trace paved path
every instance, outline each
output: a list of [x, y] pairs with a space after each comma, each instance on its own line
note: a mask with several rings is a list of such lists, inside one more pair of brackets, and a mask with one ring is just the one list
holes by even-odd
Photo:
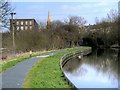
[[0, 74], [0, 78], [2, 75], [2, 88], [22, 88], [23, 83], [26, 76], [29, 71], [34, 63], [35, 63], [39, 60], [40, 60], [45, 57], [51, 56], [58, 53], [59, 52], [53, 52], [55, 53], [50, 53], [46, 55], [39, 56], [31, 58], [22, 62], [18, 63], [17, 65], [6, 71], [2, 74]]

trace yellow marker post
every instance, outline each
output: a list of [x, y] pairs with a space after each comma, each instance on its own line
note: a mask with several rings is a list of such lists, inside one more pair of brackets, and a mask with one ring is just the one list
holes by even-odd
[[30, 50], [30, 58], [32, 55], [32, 50]]

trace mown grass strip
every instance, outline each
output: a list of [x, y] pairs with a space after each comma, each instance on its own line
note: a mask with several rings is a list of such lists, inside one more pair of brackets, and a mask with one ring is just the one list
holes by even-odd
[[61, 69], [60, 68], [60, 59], [61, 57], [69, 52], [71, 52], [77, 50], [81, 50], [81, 51], [89, 48], [87, 47], [83, 47], [85, 48], [78, 48], [66, 49], [65, 48], [66, 52], [61, 52], [53, 56], [48, 57], [43, 59], [39, 61], [35, 64], [34, 64], [32, 68], [28, 74], [26, 78], [24, 83], [23, 88], [70, 88], [70, 87], [64, 80]]
[[[25, 55], [21, 57], [21, 56], [14, 58], [13, 59], [4, 61], [1, 65], [0, 63], [0, 69], [1, 67], [0, 72], [1, 73], [5, 71], [14, 66], [20, 62], [21, 62], [30, 58], [31, 58], [28, 53], [27, 55]], [[33, 54], [32, 57], [39, 56], [40, 55], [47, 54], [51, 52], [54, 52], [56, 50], [50, 50], [52, 51], [47, 51], [36, 53]]]

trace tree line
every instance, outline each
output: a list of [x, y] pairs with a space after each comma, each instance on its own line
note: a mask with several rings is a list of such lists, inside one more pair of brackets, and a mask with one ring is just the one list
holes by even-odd
[[[86, 25], [87, 22], [83, 17], [79, 16], [71, 16], [64, 20], [65, 21], [56, 20], [52, 21], [51, 24], [50, 28], [46, 28], [46, 24], [43, 22], [39, 22], [39, 30], [23, 31], [15, 32], [15, 49], [18, 50], [26, 51], [30, 49], [37, 51], [38, 50], [47, 50], [56, 49], [60, 49], [68, 47], [81, 46], [90, 46], [96, 48], [108, 48], [112, 46], [112, 45], [119, 44], [120, 46], [120, 39], [119, 35], [120, 31], [119, 29], [120, 23], [120, 19], [119, 19], [117, 11], [113, 10], [111, 10], [107, 15], [107, 17], [100, 19], [96, 18], [95, 21], [97, 22], [93, 25]], [[2, 33], [2, 46], [10, 50], [12, 49], [12, 32], [4, 32], [6, 33]], [[7, 17], [8, 15], [11, 11], [12, 10], [9, 6], [9, 4], [4, 2], [0, 8], [0, 9], [4, 7], [4, 9], [6, 9], [7, 14], [4, 14], [3, 12], [2, 24], [3, 22], [4, 27], [8, 26], [5, 21], [7, 21], [8, 17]]]
[[[82, 28], [86, 22], [84, 19], [84, 18], [79, 17], [75, 16], [72, 16], [68, 18], [69, 19], [64, 22], [60, 22], [62, 21], [58, 20], [51, 22], [51, 27], [49, 28], [44, 27], [47, 25], [42, 26], [40, 26], [44, 24], [43, 23], [41, 24], [40, 22], [39, 27], [40, 27], [39, 30], [35, 30], [21, 31], [18, 32], [17, 30], [15, 33], [15, 46], [16, 50], [27, 50], [31, 49], [36, 50], [47, 50], [56, 49], [60, 49], [68, 47], [78, 46], [80, 42], [79, 41], [80, 37], [81, 38], [80, 31], [82, 30], [81, 26]], [[3, 33], [3, 37], [2, 42], [4, 43], [2, 43], [5, 48], [7, 47], [7, 48], [11, 49], [12, 47], [12, 32], [6, 32], [8, 33]]]

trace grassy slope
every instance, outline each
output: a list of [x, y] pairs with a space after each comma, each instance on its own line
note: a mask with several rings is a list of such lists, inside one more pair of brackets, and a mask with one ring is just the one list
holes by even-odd
[[[1, 64], [0, 65], [0, 73], [5, 71], [14, 66], [20, 62], [21, 62], [30, 58], [31, 58], [28, 53], [27, 55], [25, 55], [21, 57], [21, 56], [13, 58], [14, 59], [8, 60], [7, 60]], [[48, 51], [44, 52], [35, 53], [31, 56], [33, 57], [45, 54], [52, 52], [55, 52], [53, 51]]]
[[67, 49], [66, 48], [67, 52], [63, 52], [56, 54], [56, 55], [45, 58], [39, 61], [35, 64], [34, 65], [28, 74], [25, 80], [23, 87], [26, 88], [70, 88], [70, 87], [64, 80], [62, 76], [62, 71], [60, 69], [60, 64], [59, 66], [60, 59], [63, 55], [69, 52], [71, 52], [77, 50], [83, 50], [89, 48], [87, 47], [83, 48], [77, 48], [71, 49]]

